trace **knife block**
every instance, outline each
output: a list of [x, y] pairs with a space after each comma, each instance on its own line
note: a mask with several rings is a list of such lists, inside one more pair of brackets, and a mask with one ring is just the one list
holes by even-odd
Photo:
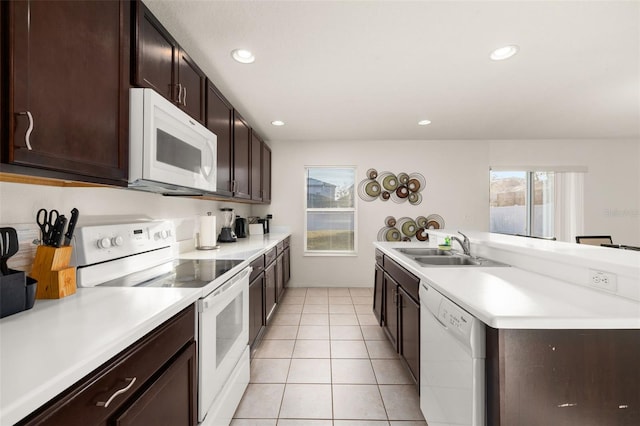
[[72, 251], [72, 246], [64, 246], [57, 248], [48, 246], [40, 245], [37, 249], [32, 271], [30, 275], [38, 281], [36, 299], [56, 299], [65, 297], [76, 293], [76, 274], [75, 267], [69, 267]]

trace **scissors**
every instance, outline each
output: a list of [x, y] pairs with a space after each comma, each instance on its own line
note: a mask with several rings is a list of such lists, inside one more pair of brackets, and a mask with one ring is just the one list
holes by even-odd
[[37, 223], [39, 227], [42, 232], [42, 243], [45, 245], [50, 245], [51, 241], [51, 235], [54, 225], [59, 217], [59, 212], [55, 209], [48, 212], [46, 209], [43, 208], [38, 211], [37, 216]]

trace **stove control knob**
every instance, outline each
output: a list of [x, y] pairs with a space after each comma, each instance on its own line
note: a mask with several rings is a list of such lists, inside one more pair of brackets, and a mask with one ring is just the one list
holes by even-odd
[[161, 232], [160, 230], [160, 235], [162, 239], [164, 239], [168, 238], [169, 234], [170, 233], [166, 230], [162, 230]]
[[116, 236], [111, 239], [111, 245], [115, 247], [120, 246], [123, 244], [124, 240], [122, 236]]
[[111, 239], [110, 239], [106, 237], [105, 238], [101, 238], [97, 243], [98, 247], [101, 248], [105, 249], [111, 247]]

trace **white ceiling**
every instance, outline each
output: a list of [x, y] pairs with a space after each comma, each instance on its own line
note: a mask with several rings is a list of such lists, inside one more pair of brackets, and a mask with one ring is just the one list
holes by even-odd
[[[526, 1], [239, 1], [145, 0], [146, 4], [241, 113], [266, 140], [364, 140], [628, 138], [640, 138], [640, 1]], [[492, 50], [507, 44], [519, 44], [521, 52], [510, 60], [495, 63], [488, 58]], [[252, 49], [258, 59], [248, 66], [234, 62], [229, 53], [236, 48]], [[269, 123], [276, 119], [285, 121], [287, 126], [275, 128]], [[427, 117], [433, 124], [419, 127], [416, 121]]]

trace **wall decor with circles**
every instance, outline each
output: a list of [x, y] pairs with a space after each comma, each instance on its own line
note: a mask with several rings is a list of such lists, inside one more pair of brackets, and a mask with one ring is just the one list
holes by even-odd
[[378, 173], [376, 169], [368, 169], [366, 173], [366, 178], [359, 183], [358, 188], [358, 194], [361, 199], [365, 201], [373, 201], [377, 199], [384, 201], [392, 200], [397, 203], [408, 202], [413, 205], [421, 204], [422, 200], [422, 195], [420, 192], [426, 187], [426, 181], [423, 175], [419, 173], [412, 173], [408, 174], [403, 172], [396, 174], [389, 172], [384, 172]]
[[432, 214], [428, 216], [418, 216], [415, 220], [408, 217], [402, 217], [398, 219], [392, 216], [387, 216], [384, 221], [384, 227], [380, 229], [377, 235], [377, 241], [428, 241], [429, 237], [427, 231], [430, 229], [443, 229], [445, 223], [443, 217], [437, 214]]

